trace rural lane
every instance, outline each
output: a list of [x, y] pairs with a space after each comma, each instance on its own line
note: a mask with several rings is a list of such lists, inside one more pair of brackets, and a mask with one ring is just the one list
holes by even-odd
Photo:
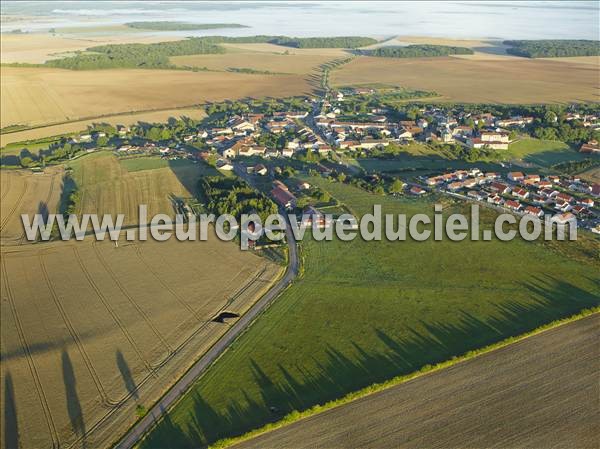
[[292, 281], [296, 277], [299, 267], [299, 261], [296, 242], [288, 220], [285, 214], [281, 214], [286, 217], [287, 225], [285, 230], [289, 249], [289, 264], [283, 277], [244, 314], [240, 317], [220, 339], [187, 371], [159, 401], [153, 405], [146, 415], [134, 425], [116, 445], [116, 449], [130, 449], [153, 427], [168, 410], [188, 389], [206, 369], [221, 356], [229, 346], [272, 302]]

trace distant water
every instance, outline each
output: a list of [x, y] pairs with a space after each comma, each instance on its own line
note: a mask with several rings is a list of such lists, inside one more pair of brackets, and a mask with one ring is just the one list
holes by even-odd
[[[53, 1], [1, 1], [3, 32], [18, 28], [24, 31], [44, 31], [51, 28], [108, 25], [136, 21], [153, 21], [162, 20], [204, 23], [241, 23], [251, 28], [179, 33], [183, 35], [252, 35], [256, 34], [302, 36], [361, 35], [381, 37], [400, 35], [412, 35], [455, 38], [516, 39], [558, 39], [563, 38], [600, 39], [600, 1], [462, 1], [336, 2], [279, 2], [275, 1], [211, 2], [117, 1], [90, 1], [73, 2]], [[24, 20], [6, 20], [9, 16], [22, 16]]]

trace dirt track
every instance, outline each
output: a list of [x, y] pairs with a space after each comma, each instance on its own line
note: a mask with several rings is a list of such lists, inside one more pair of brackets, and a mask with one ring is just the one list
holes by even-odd
[[450, 368], [420, 378], [263, 435], [237, 446], [241, 448], [401, 448], [553, 448], [600, 448], [600, 393], [599, 389], [600, 355], [600, 315], [596, 314]]

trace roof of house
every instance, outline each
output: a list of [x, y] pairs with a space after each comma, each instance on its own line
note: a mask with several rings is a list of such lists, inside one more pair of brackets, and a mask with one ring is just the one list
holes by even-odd
[[282, 205], [287, 205], [287, 204], [296, 200], [296, 197], [287, 190], [285, 190], [279, 187], [277, 187], [271, 191], [271, 195], [273, 196], [276, 201]]

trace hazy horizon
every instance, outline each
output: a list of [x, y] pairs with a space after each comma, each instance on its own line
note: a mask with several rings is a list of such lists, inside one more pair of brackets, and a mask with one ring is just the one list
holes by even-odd
[[598, 39], [600, 32], [600, 3], [593, 1], [493, 1], [362, 2], [298, 2], [251, 1], [243, 2], [127, 1], [123, 2], [86, 0], [77, 2], [55, 1], [2, 1], [2, 32], [8, 32], [17, 29], [27, 32], [45, 32], [52, 28], [71, 27], [93, 27], [116, 25], [134, 21], [181, 21], [195, 23], [239, 23], [249, 27], [241, 29], [222, 29], [181, 33], [167, 32], [163, 34], [200, 35], [252, 35], [256, 34], [306, 36], [360, 35], [382, 37], [405, 35], [458, 38], [501, 39]]

